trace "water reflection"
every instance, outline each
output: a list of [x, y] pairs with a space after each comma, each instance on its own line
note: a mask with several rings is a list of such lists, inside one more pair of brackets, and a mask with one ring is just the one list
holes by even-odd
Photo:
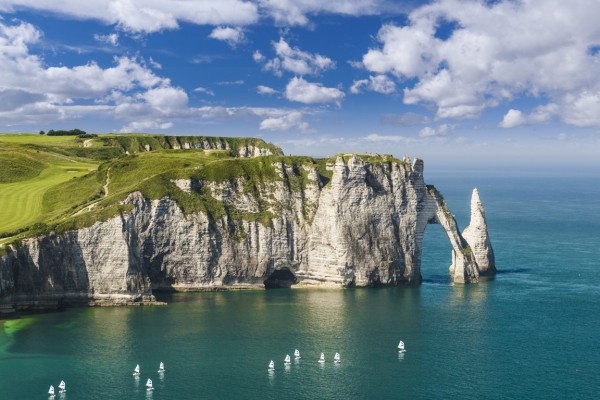
[[404, 361], [405, 357], [405, 352], [398, 352], [398, 359], [400, 362]]
[[473, 306], [480, 306], [485, 302], [488, 296], [490, 281], [484, 281], [477, 284], [453, 284], [453, 301], [456, 305], [465, 303], [472, 307]]

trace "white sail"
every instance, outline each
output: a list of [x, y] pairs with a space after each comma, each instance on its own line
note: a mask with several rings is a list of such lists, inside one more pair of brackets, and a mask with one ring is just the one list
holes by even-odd
[[159, 370], [157, 371], [162, 372], [165, 370], [163, 362], [160, 362], [159, 366]]
[[140, 369], [139, 364], [137, 364], [134, 370], [133, 375], [139, 375], [140, 373]]
[[147, 389], [153, 389], [152, 379], [151, 381], [150, 377], [147, 381], [146, 385]]
[[275, 365], [273, 360], [271, 360], [269, 364], [269, 368], [270, 370], [274, 369], [274, 367]]
[[298, 349], [295, 349], [294, 354], [295, 358], [301, 358], [300, 353]]
[[66, 385], [64, 381], [65, 380], [61, 380], [60, 385], [59, 383], [58, 387], [60, 390], [62, 392], [66, 391]]
[[321, 363], [325, 362], [325, 358], [324, 353], [321, 353], [319, 360], [320, 364]]
[[401, 340], [398, 345], [398, 349], [401, 351], [404, 351], [405, 350], [405, 346], [403, 341]]
[[337, 363], [340, 363], [341, 359], [340, 361], [340, 354], [336, 352], [334, 357], [334, 361]]
[[289, 355], [290, 354], [286, 355], [284, 362], [287, 364], [289, 364], [291, 361], [291, 359]]
[[51, 385], [48, 392], [49, 395], [54, 396], [55, 393], [54, 386]]

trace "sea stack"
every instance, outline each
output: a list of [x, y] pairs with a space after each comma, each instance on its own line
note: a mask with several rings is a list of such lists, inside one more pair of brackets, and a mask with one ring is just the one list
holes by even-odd
[[496, 275], [495, 258], [492, 246], [489, 237], [484, 209], [479, 196], [478, 190], [475, 188], [473, 191], [471, 201], [471, 213], [470, 224], [464, 230], [462, 235], [470, 247], [476, 262], [478, 271], [480, 276], [489, 276]]

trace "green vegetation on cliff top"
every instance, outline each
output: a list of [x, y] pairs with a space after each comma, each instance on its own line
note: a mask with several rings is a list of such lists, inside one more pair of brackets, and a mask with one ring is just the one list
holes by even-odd
[[[242, 219], [271, 224], [273, 206], [260, 195], [270, 182], [283, 181], [293, 190], [304, 196], [304, 190], [310, 181], [306, 167], [317, 169], [321, 184], [326, 184], [331, 178], [332, 171], [326, 165], [334, 160], [284, 156], [280, 148], [259, 139], [243, 138], [128, 134], [124, 135], [110, 134], [86, 137], [15, 134], [0, 134], [0, 254], [6, 251], [5, 244], [16, 243], [23, 238], [85, 227], [131, 209], [131, 205], [121, 204], [131, 192], [139, 191], [148, 199], [172, 198], [186, 214], [202, 211], [217, 219], [227, 215], [234, 221]], [[231, 182], [239, 185], [258, 202], [259, 213], [242, 212], [215, 198], [207, 186], [188, 193], [175, 185], [177, 179], [189, 179], [201, 182]], [[274, 155], [252, 158], [238, 158], [248, 146], [265, 149]], [[360, 156], [368, 162], [403, 162], [387, 156]], [[287, 173], [280, 177], [276, 164], [285, 164]]]
[[107, 219], [128, 208], [120, 204], [132, 191], [140, 191], [148, 198], [155, 199], [168, 196], [176, 200], [185, 211], [191, 212], [201, 210], [220, 216], [229, 211], [206, 191], [196, 194], [185, 193], [175, 186], [173, 179], [205, 175], [211, 179], [232, 179], [236, 177], [251, 176], [250, 182], [273, 178], [274, 169], [265, 166], [270, 162], [265, 159], [240, 159], [235, 157], [246, 152], [247, 147], [265, 149], [274, 155], [269, 160], [283, 157], [281, 149], [260, 139], [198, 136], [128, 135], [106, 134], [95, 137], [55, 136], [24, 134], [0, 134], [0, 245], [17, 241], [21, 238], [91, 225], [96, 221]]

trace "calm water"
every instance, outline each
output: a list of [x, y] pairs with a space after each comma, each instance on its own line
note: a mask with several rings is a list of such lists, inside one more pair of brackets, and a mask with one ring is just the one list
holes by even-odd
[[[564, 176], [525, 178], [492, 177], [468, 179], [427, 176], [444, 194], [463, 228], [468, 219], [470, 190], [475, 182], [485, 204], [500, 273], [495, 280], [472, 286], [452, 286], [447, 275], [451, 249], [438, 226], [428, 226], [422, 270], [425, 281], [419, 288], [396, 288], [373, 290], [286, 290], [175, 295], [167, 307], [76, 309], [27, 317], [5, 323], [0, 332], [0, 399], [47, 399], [48, 386], [66, 380], [69, 392], [55, 399], [328, 399], [418, 399], [597, 398], [600, 391], [600, 181], [596, 176], [575, 179]], [[282, 358], [299, 348], [304, 358], [285, 369]], [[400, 338], [406, 343], [408, 352], [401, 358], [395, 349]], [[137, 362], [143, 371], [138, 382], [130, 373]], [[154, 380], [155, 390], [148, 394], [143, 386], [148, 377]], [[342, 364], [334, 365], [331, 361], [336, 350], [342, 354]], [[269, 359], [277, 362], [274, 374], [266, 372]], [[323, 366], [316, 362], [322, 350], [329, 361]], [[156, 372], [160, 360], [167, 366], [163, 377]]]

